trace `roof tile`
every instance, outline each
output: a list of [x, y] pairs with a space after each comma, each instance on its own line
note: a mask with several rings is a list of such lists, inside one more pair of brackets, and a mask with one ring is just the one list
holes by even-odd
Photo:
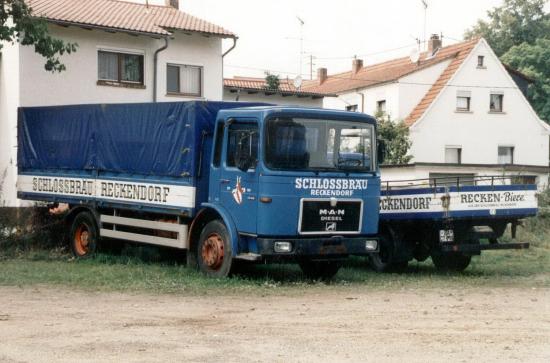
[[145, 33], [155, 35], [170, 35], [172, 30], [178, 30], [210, 34], [222, 37], [235, 37], [233, 33], [221, 27], [168, 6], [155, 6], [115, 0], [25, 0], [31, 7], [35, 16], [54, 22], [61, 22], [81, 25], [98, 26], [126, 31]]

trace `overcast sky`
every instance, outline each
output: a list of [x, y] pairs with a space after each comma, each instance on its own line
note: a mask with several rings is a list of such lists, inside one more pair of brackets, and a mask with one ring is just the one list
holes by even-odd
[[[182, 10], [220, 25], [236, 33], [239, 37], [237, 48], [225, 59], [225, 75], [263, 76], [264, 70], [269, 70], [284, 77], [294, 78], [299, 71], [300, 37], [300, 27], [297, 15], [304, 20], [303, 35], [304, 56], [302, 72], [304, 79], [310, 76], [309, 55], [316, 56], [314, 70], [319, 67], [328, 67], [329, 74], [350, 69], [352, 57], [356, 55], [364, 60], [367, 64], [410, 54], [417, 38], [423, 38], [424, 28], [424, 9], [421, 0], [182, 0]], [[445, 45], [461, 40], [465, 30], [470, 27], [480, 18], [486, 18], [487, 10], [500, 5], [502, 0], [427, 0], [427, 34], [443, 33]], [[231, 45], [229, 40], [223, 47]]]

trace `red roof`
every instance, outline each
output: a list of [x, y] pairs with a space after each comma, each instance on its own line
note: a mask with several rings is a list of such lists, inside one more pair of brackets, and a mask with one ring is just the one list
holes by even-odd
[[279, 88], [277, 90], [269, 88], [264, 78], [246, 77], [237, 76], [231, 79], [224, 79], [224, 87], [231, 89], [238, 89], [250, 91], [258, 91], [279, 93], [285, 95], [292, 95], [314, 97], [336, 96], [333, 94], [317, 92], [312, 92], [307, 88], [306, 84], [316, 81], [304, 81], [304, 85], [299, 89], [294, 86], [293, 80], [285, 79], [280, 80]]
[[25, 0], [33, 10], [33, 15], [57, 23], [117, 29], [123, 31], [165, 36], [170, 35], [172, 30], [178, 30], [216, 35], [222, 37], [236, 37], [233, 33], [221, 27], [190, 15], [169, 6], [157, 6], [111, 0]]
[[403, 77], [410, 74], [447, 60], [451, 60], [451, 62], [440, 76], [440, 77], [411, 113], [405, 120], [406, 125], [411, 126], [420, 118], [464, 60], [478, 42], [479, 38], [444, 47], [438, 50], [434, 56], [428, 57], [427, 51], [421, 54], [418, 62], [412, 63], [408, 57], [400, 58], [368, 66], [362, 68], [355, 74], [351, 71], [329, 76], [323, 84], [319, 85], [318, 81], [304, 85], [303, 91], [326, 93], [341, 93], [387, 83], [394, 82]]
[[453, 45], [453, 49], [456, 53], [452, 62], [450, 63], [430, 89], [424, 96], [420, 102], [413, 110], [409, 116], [405, 119], [405, 123], [407, 126], [411, 126], [419, 120], [436, 98], [444, 87], [456, 72], [460, 66], [473, 49], [480, 39], [476, 38], [471, 40]]

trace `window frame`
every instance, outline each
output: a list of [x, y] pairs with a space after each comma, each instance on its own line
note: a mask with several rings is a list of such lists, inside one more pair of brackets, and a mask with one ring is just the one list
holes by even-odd
[[[143, 53], [126, 51], [122, 50], [115, 50], [99, 48], [97, 51], [97, 81], [99, 85], [107, 85], [112, 84], [132, 86], [145, 86], [145, 56]], [[111, 54], [117, 56], [117, 79], [109, 79], [101, 78], [100, 75], [101, 70], [100, 67], [100, 58], [101, 54]], [[139, 67], [140, 81], [131, 81], [122, 79], [124, 63], [124, 56], [134, 56], [138, 57], [139, 61]]]
[[[445, 146], [445, 163], [448, 164], [452, 164], [461, 165], [462, 163], [462, 147], [460, 146]], [[447, 150], [456, 150], [457, 152], [457, 158], [458, 162], [456, 163], [454, 163], [448, 162], [446, 157], [447, 155]]]
[[[463, 96], [457, 95], [456, 100], [457, 100], [456, 107], [456, 111], [459, 112], [471, 112], [471, 96]], [[462, 108], [458, 106], [458, 100], [461, 99], [466, 99], [467, 106], [466, 108]]]
[[347, 105], [346, 107], [346, 111], [351, 112], [359, 112], [359, 109], [358, 104], [350, 104], [352, 105]]
[[[381, 112], [385, 114], [387, 113], [387, 100], [385, 99], [381, 100], [378, 100], [376, 104], [376, 112]], [[381, 105], [384, 105], [384, 110], [381, 109]]]
[[[204, 78], [204, 66], [200, 65], [171, 62], [166, 62], [166, 94], [169, 96], [180, 96], [201, 98], [204, 97], [204, 84], [203, 86]], [[193, 93], [181, 92], [181, 67], [186, 67], [195, 68], [199, 70], [199, 93]], [[178, 84], [179, 92], [169, 91], [168, 88], [168, 67], [177, 67], [180, 71], [178, 74]]]
[[[497, 164], [500, 165], [514, 165], [515, 153], [515, 146], [505, 145], [499, 145], [497, 148]], [[500, 160], [500, 150], [503, 149], [508, 149], [511, 151], [510, 156], [511, 158], [510, 163], [501, 163]]]
[[244, 126], [245, 125], [255, 127], [257, 132], [256, 143], [257, 141], [256, 150], [256, 162], [248, 170], [257, 170], [260, 159], [260, 126], [257, 120], [253, 119], [236, 119], [234, 120], [230, 120], [230, 123], [224, 125], [224, 130], [223, 134], [226, 141], [221, 144], [225, 145], [221, 148], [223, 149], [222, 153], [225, 157], [222, 156], [224, 168], [228, 170], [233, 170], [238, 169], [238, 165], [230, 165], [229, 161], [230, 153], [230, 144], [231, 140], [230, 136], [231, 128], [236, 125]]
[[486, 68], [486, 66], [484, 62], [485, 60], [485, 56], [483, 55], [478, 55], [477, 60], [477, 68], [484, 69]]
[[[503, 113], [504, 111], [504, 107], [503, 102], [504, 98], [504, 94], [499, 92], [491, 92], [490, 95], [490, 103], [489, 112], [492, 113]], [[492, 108], [493, 102], [493, 96], [496, 96], [500, 98], [500, 109], [494, 109]]]

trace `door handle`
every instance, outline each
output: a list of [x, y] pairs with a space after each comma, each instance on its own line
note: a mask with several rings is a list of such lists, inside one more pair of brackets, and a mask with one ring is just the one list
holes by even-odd
[[223, 184], [229, 184], [230, 182], [230, 180], [228, 179], [220, 179], [220, 183]]

